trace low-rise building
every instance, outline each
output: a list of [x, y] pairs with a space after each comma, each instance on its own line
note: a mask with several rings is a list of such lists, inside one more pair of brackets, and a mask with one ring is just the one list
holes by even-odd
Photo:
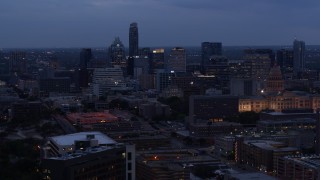
[[210, 156], [202, 154], [201, 155], [199, 151], [190, 149], [186, 150], [187, 149], [182, 149], [178, 150], [166, 150], [150, 151], [144, 152], [137, 156], [137, 169], [136, 167], [137, 175], [137, 179], [143, 179], [147, 180], [152, 179], [180, 179], [189, 180], [192, 167], [201, 164], [211, 164], [219, 162], [219, 160], [215, 159]]
[[296, 179], [320, 179], [320, 156], [318, 155], [290, 155], [292, 156], [287, 156], [280, 158], [278, 162], [276, 171], [277, 173], [277, 177], [281, 179], [287, 180]]
[[79, 133], [57, 136], [48, 138], [48, 142], [43, 148], [43, 157], [41, 161], [41, 164], [43, 172], [43, 179], [63, 180], [76, 179], [135, 179], [135, 153], [134, 146], [130, 145], [126, 146], [117, 142], [105, 135], [99, 132], [83, 132]]
[[275, 172], [278, 163], [278, 159], [285, 156], [299, 153], [299, 149], [294, 147], [290, 147], [281, 142], [274, 141], [270, 140], [244, 140], [240, 138], [236, 138], [235, 149], [235, 160], [237, 164], [248, 166], [261, 171], [268, 172]]

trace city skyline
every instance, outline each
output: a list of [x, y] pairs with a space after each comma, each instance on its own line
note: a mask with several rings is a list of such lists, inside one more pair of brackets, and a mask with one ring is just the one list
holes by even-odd
[[150, 46], [192, 46], [199, 45], [205, 41], [221, 42], [227, 46], [252, 45], [291, 45], [294, 39], [304, 40], [306, 44], [313, 45], [320, 44], [320, 38], [316, 35], [320, 28], [312, 19], [319, 14], [320, 2], [312, 1], [293, 1], [289, 3], [275, 1], [261, 2], [256, 2], [249, 0], [238, 2], [231, 0], [222, 2], [205, 0], [195, 2], [190, 0], [184, 1], [176, 0], [172, 1], [142, 0], [137, 1], [129, 0], [116, 1], [112, 0], [105, 1], [101, 0], [88, 1], [84, 0], [77, 1], [71, 0], [67, 2], [59, 0], [52, 0], [45, 2], [34, 0], [26, 2], [21, 0], [3, 0], [0, 9], [0, 19], [2, 24], [0, 48], [26, 48], [79, 47], [107, 47], [117, 35], [121, 38], [126, 47], [128, 47], [128, 27], [130, 23], [135, 22], [139, 24], [139, 43], [141, 47]]

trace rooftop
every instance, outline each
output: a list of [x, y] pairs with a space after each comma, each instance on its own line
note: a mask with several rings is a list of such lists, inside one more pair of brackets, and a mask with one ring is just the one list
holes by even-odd
[[119, 119], [115, 116], [107, 112], [94, 112], [92, 113], [72, 113], [67, 115], [68, 119], [74, 123], [87, 124], [92, 124], [109, 122], [113, 122], [118, 120]]
[[278, 151], [294, 151], [298, 150], [297, 148], [293, 147], [289, 147], [284, 145], [283, 143], [275, 141], [265, 140], [248, 140], [243, 142], [246, 144], [251, 145], [252, 145], [265, 150]]
[[49, 138], [51, 139], [57, 144], [61, 146], [66, 146], [74, 144], [75, 141], [87, 140], [87, 135], [94, 135], [94, 139], [98, 140], [98, 143], [102, 145], [103, 144], [117, 144], [117, 142], [100, 132], [96, 132], [95, 131], [91, 132], [83, 132], [71, 134], [66, 135], [56, 136]]
[[311, 168], [320, 169], [320, 156], [318, 155], [301, 156], [299, 155], [293, 155], [291, 156], [286, 156], [285, 159], [291, 160], [295, 162], [295, 163], [304, 164], [302, 165], [307, 166]]

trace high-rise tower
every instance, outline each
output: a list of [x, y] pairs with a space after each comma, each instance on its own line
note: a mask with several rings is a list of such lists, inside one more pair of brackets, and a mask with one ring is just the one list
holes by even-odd
[[176, 47], [172, 49], [170, 55], [168, 62], [168, 69], [169, 71], [180, 72], [185, 73], [186, 71], [186, 53], [184, 48], [178, 47]]
[[120, 65], [121, 67], [125, 67], [126, 65], [125, 48], [119, 37], [116, 37], [112, 44], [111, 45], [108, 49], [108, 60], [111, 65]]
[[204, 68], [209, 64], [210, 64], [210, 60], [211, 56], [221, 56], [222, 54], [222, 43], [220, 42], [203, 42], [201, 45], [202, 60], [201, 63], [202, 69], [204, 72]]
[[80, 57], [79, 66], [80, 69], [87, 69], [88, 63], [91, 60], [92, 56], [92, 52], [91, 48], [83, 48], [80, 53]]
[[295, 76], [297, 76], [299, 72], [300, 72], [304, 71], [305, 65], [305, 43], [306, 42], [302, 41], [295, 40], [293, 44], [293, 71]]
[[139, 40], [138, 35], [138, 28], [137, 23], [132, 23], [130, 24], [129, 35], [129, 56], [138, 56], [139, 54], [139, 48], [138, 44]]
[[91, 48], [83, 48], [80, 53], [79, 69], [77, 70], [78, 74], [77, 84], [79, 88], [84, 88], [88, 87], [89, 79], [89, 74], [88, 69], [87, 71], [89, 61], [92, 59], [92, 53]]

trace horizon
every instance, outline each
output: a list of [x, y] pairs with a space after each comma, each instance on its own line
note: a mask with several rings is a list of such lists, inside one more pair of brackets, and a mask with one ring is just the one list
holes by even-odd
[[[0, 50], [9, 50], [14, 49], [12, 50], [27, 49], [70, 49], [81, 49], [85, 48], [98, 49], [105, 49], [109, 47], [110, 46], [101, 47], [103, 46], [91, 46], [93, 47], [85, 46], [77, 47], [1, 47]], [[292, 48], [293, 45], [223, 45], [223, 42], [222, 44], [222, 48], [238, 48], [236, 47], [243, 48], [255, 48], [259, 47], [264, 48]], [[176, 47], [189, 48], [201, 48], [201, 43], [198, 45], [187, 45], [183, 46], [179, 45], [175, 46], [168, 46], [170, 45], [164, 46], [142, 46], [138, 48], [149, 48], [153, 49], [160, 48], [172, 48]], [[306, 44], [306, 47], [309, 47], [320, 46], [320, 44]], [[128, 46], [124, 46], [127, 51], [129, 47]]]

